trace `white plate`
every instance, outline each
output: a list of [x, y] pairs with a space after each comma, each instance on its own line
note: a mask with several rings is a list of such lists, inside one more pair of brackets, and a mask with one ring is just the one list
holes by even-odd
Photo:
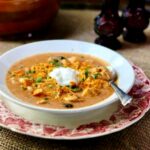
[[6, 128], [15, 132], [40, 138], [48, 139], [63, 140], [74, 140], [85, 139], [89, 138], [98, 137], [114, 133], [122, 130], [126, 128], [140, 120], [150, 108], [150, 80], [148, 79], [140, 68], [136, 66], [133, 66], [134, 69], [136, 74], [136, 78], [135, 83], [131, 92], [130, 93], [133, 97], [136, 96], [133, 100], [133, 102], [127, 106], [125, 107], [120, 107], [120, 105], [117, 106], [116, 110], [112, 113], [109, 112], [111, 111], [107, 111], [107, 114], [109, 114], [109, 118], [104, 118], [103, 120], [99, 119], [98, 123], [95, 123], [91, 121], [90, 124], [86, 124], [76, 128], [70, 129], [65, 128], [57, 126], [53, 126], [41, 124], [35, 124], [15, 115], [5, 107], [3, 103], [0, 100], [0, 126]]

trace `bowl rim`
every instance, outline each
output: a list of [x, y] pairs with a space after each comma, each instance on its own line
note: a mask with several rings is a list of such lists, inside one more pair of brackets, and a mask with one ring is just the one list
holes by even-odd
[[[0, 94], [9, 101], [19, 105], [33, 110], [37, 110], [40, 111], [53, 113], [57, 114], [64, 113], [62, 114], [78, 113], [82, 112], [83, 113], [89, 111], [91, 111], [103, 108], [119, 100], [117, 97], [118, 96], [113, 97], [115, 98], [102, 105], [101, 103], [96, 103], [92, 105], [79, 108], [67, 109], [49, 108], [42, 107], [30, 104], [31, 103], [27, 103], [16, 98], [14, 98], [10, 96], [6, 93], [4, 92], [0, 89]], [[16, 47], [17, 48], [13, 48], [1, 55], [0, 54], [0, 59], [1, 59], [6, 56], [10, 53], [12, 53], [17, 50], [19, 50], [24, 47], [28, 46], [32, 46], [37, 44], [53, 42], [67, 42], [67, 43], [71, 42], [81, 44], [87, 44], [92, 46], [96, 46], [98, 48], [102, 48], [110, 52], [111, 53], [115, 53], [115, 55], [117, 55], [121, 58], [125, 60], [131, 68], [130, 68], [132, 72], [132, 81], [131, 86], [125, 91], [128, 92], [129, 92], [133, 86], [133, 85], [135, 81], [135, 74], [131, 65], [128, 61], [127, 59], [126, 59], [120, 54], [110, 49], [103, 46], [94, 44], [89, 42], [85, 42], [76, 40], [42, 40], [44, 41], [39, 41], [26, 44], [21, 45]], [[114, 92], [113, 96], [114, 95], [116, 95]], [[107, 99], [106, 97], [105, 101]]]

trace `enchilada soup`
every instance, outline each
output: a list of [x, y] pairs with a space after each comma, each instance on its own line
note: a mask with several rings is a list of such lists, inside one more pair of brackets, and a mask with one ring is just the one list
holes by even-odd
[[12, 66], [8, 72], [6, 79], [7, 85], [10, 91], [19, 99], [31, 104], [41, 106], [41, 107], [63, 109], [70, 109], [83, 107], [95, 104], [99, 102], [104, 100], [113, 94], [113, 90], [108, 82], [110, 79], [111, 74], [107, 69], [108, 63], [92, 56], [86, 55], [66, 53], [48, 53], [46, 54], [42, 54], [29, 57], [17, 62]]

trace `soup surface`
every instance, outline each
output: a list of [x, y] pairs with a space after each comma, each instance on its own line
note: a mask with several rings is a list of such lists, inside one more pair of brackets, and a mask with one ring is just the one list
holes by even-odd
[[48, 108], [69, 109], [78, 108], [87, 106], [92, 105], [101, 101], [102, 101], [112, 95], [114, 91], [110, 86], [108, 82], [111, 75], [105, 66], [110, 65], [104, 61], [94, 57], [88, 55], [84, 55], [67, 53], [48, 53], [46, 54], [35, 55], [24, 59], [16, 63], [12, 66], [8, 72], [6, 79], [7, 85], [10, 91], [18, 98], [28, 103], [39, 106]]

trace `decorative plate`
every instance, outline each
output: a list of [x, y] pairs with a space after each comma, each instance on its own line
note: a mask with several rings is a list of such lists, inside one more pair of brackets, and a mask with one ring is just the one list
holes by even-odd
[[126, 107], [122, 107], [121, 105], [118, 106], [118, 110], [109, 117], [111, 118], [104, 120], [100, 120], [98, 123], [92, 122], [89, 124], [82, 125], [77, 128], [73, 129], [68, 129], [64, 127], [52, 126], [41, 124], [36, 124], [28, 121], [15, 115], [6, 108], [2, 102], [0, 102], [0, 125], [5, 128], [9, 129], [15, 132], [23, 134], [41, 138], [50, 139], [63, 139], [68, 140], [83, 139], [97, 137], [110, 134], [116, 132], [120, 131], [126, 128], [140, 120], [150, 108], [150, 81], [139, 67], [133, 65], [133, 68], [135, 72], [136, 76], [135, 84], [130, 92], [130, 95], [133, 96], [133, 100], [131, 104], [127, 105]]

